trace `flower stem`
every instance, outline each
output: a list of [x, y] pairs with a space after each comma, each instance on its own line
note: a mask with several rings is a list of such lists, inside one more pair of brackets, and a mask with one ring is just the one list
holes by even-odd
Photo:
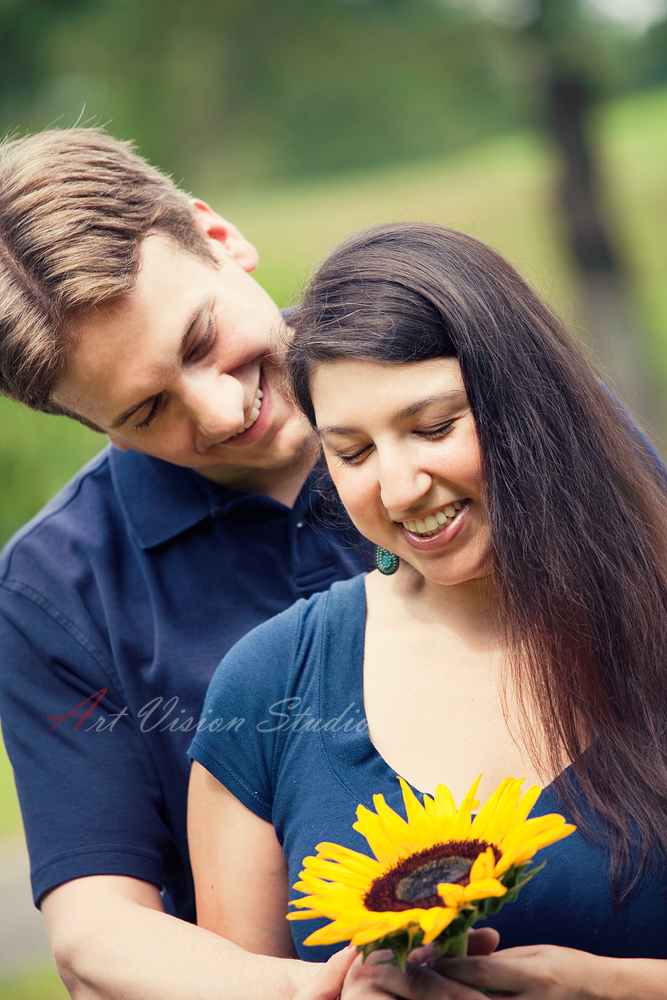
[[439, 945], [440, 952], [445, 957], [464, 957], [467, 955], [468, 937], [468, 929], [466, 928], [460, 933], [449, 938]]

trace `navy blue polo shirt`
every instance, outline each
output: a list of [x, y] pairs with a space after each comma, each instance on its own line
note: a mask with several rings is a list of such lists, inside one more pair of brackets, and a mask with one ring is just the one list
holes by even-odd
[[[197, 726], [207, 722], [201, 715], [206, 686], [222, 656], [242, 635], [295, 602], [369, 567], [368, 548], [350, 527], [330, 528], [322, 512], [321, 471], [312, 473], [292, 510], [264, 495], [244, 494], [214, 485], [195, 472], [135, 452], [108, 448], [83, 469], [40, 514], [12, 539], [0, 557], [0, 711], [5, 741], [14, 768], [29, 848], [35, 902], [52, 887], [76, 878], [102, 874], [130, 876], [166, 889], [170, 911], [194, 920], [193, 890], [186, 843], [187, 749]], [[220, 727], [237, 724], [223, 712]]]

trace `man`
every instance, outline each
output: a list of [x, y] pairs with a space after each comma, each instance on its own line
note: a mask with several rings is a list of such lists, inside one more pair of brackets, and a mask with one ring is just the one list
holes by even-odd
[[95, 130], [73, 129], [7, 143], [0, 152], [0, 391], [39, 410], [69, 415], [107, 434], [113, 446], [94, 460], [7, 546], [0, 560], [1, 710], [7, 747], [14, 765], [31, 857], [34, 898], [44, 913], [61, 974], [74, 997], [289, 997], [312, 978], [314, 969], [302, 963], [252, 956], [196, 926], [186, 838], [187, 748], [197, 725], [238, 726], [238, 720], [199, 719], [207, 681], [223, 654], [244, 632], [293, 603], [368, 565], [352, 531], [334, 531], [323, 522], [314, 464], [318, 448], [306, 421], [282, 395], [274, 348], [282, 326], [280, 311], [251, 276], [258, 254], [239, 232], [202, 202], [191, 200], [124, 145]]

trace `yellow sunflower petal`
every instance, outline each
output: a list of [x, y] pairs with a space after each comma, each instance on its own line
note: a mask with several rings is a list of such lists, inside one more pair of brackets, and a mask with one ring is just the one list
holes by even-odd
[[453, 839], [468, 839], [470, 832], [472, 811], [480, 805], [475, 797], [478, 786], [482, 776], [481, 773], [474, 782], [466, 794], [459, 808], [458, 813], [454, 822], [451, 837]]
[[454, 825], [456, 819], [457, 811], [454, 799], [449, 789], [443, 783], [436, 787], [435, 794], [436, 828], [439, 841], [445, 842], [451, 839]]
[[520, 864], [532, 858], [541, 849], [567, 837], [577, 829], [574, 825], [563, 823], [563, 826], [555, 826], [535, 837], [525, 841], [510, 854], [504, 855], [496, 867], [496, 874], [501, 874], [514, 864]]
[[507, 778], [498, 788], [494, 794], [495, 799], [492, 810], [487, 810], [488, 801], [482, 808], [473, 822], [473, 831], [471, 835], [497, 845], [501, 843], [512, 823], [521, 794], [521, 786], [524, 779]]
[[[498, 813], [504, 814], [515, 805], [518, 798], [518, 791], [513, 795], [516, 783], [515, 779], [507, 778], [502, 781], [480, 809], [472, 822], [470, 834], [471, 839], [494, 841], [493, 835], [488, 831], [491, 826], [498, 826]], [[513, 797], [515, 801], [510, 805]], [[505, 794], [510, 791], [510, 795]]]
[[399, 776], [399, 781], [401, 786], [408, 824], [413, 835], [417, 837], [421, 845], [427, 846], [429, 842], [435, 842], [437, 835], [435, 825], [430, 822], [426, 809], [418, 800], [404, 779]]
[[506, 839], [514, 835], [515, 831], [520, 828], [527, 818], [538, 799], [542, 790], [539, 786], [535, 785], [529, 788], [519, 801], [510, 819], [503, 839]]
[[[303, 899], [290, 899], [289, 906], [299, 906], [302, 910], [304, 906], [313, 906], [316, 908], [319, 901], [319, 896], [304, 896]], [[294, 887], [296, 889], [299, 884], [298, 881]], [[299, 891], [303, 892], [303, 888]]]
[[446, 883], [442, 883], [437, 886], [438, 893], [447, 907], [451, 908], [458, 909], [461, 903], [465, 902], [464, 887], [459, 884]]
[[335, 920], [334, 922], [316, 930], [304, 940], [304, 944], [311, 945], [326, 945], [339, 943], [350, 939], [352, 929], [346, 925], [341, 925]]
[[357, 810], [357, 820], [352, 827], [365, 837], [378, 862], [384, 866], [392, 866], [399, 858], [396, 843], [387, 832], [381, 818], [360, 805]]
[[359, 930], [352, 939], [353, 945], [362, 945], [374, 941], [387, 934], [413, 925], [415, 930], [418, 928], [418, 911], [413, 910], [398, 912], [389, 911], [381, 914], [375, 913], [369, 915], [377, 919], [368, 926]]
[[423, 919], [420, 921], [425, 932], [422, 943], [425, 945], [430, 944], [454, 919], [458, 913], [457, 909], [439, 907], [433, 909], [436, 915], [434, 922], [430, 930], [426, 930]]
[[367, 872], [375, 876], [382, 870], [382, 866], [378, 864], [378, 862], [364, 854], [333, 844], [325, 843], [317, 844], [318, 860], [324, 858], [328, 860], [337, 861], [347, 869]]
[[[533, 840], [538, 840], [542, 837], [550, 837], [553, 831], [562, 831], [568, 825], [562, 816], [555, 814], [550, 814], [543, 816], [535, 817], [525, 821], [509, 836], [505, 837], [502, 842], [501, 849], [504, 855], [511, 853], [522, 847], [523, 844]], [[568, 835], [563, 832], [563, 836]]]
[[420, 916], [419, 921], [421, 928], [426, 932], [430, 931], [438, 919], [440, 910], [445, 909], [441, 907], [433, 907], [424, 910]]
[[507, 888], [494, 878], [485, 878], [464, 887], [464, 896], [466, 901], [473, 901], [483, 899], [489, 897], [497, 897], [505, 895]]
[[432, 797], [424, 794], [424, 806], [429, 822], [437, 832], [437, 813], [435, 803]]
[[485, 851], [478, 855], [471, 868], [469, 878], [471, 883], [480, 879], [492, 877], [495, 871], [495, 856], [492, 847], [488, 847]]
[[422, 840], [419, 836], [417, 830], [399, 816], [387, 805], [382, 796], [374, 796], [374, 802], [384, 830], [391, 840], [395, 844], [401, 858], [406, 857], [410, 854], [423, 848]]

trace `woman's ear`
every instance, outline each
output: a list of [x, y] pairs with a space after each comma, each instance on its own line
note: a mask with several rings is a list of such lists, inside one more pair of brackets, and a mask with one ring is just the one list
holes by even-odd
[[194, 198], [191, 203], [191, 211], [197, 226], [202, 229], [209, 238], [221, 244], [238, 265], [248, 272], [255, 270], [259, 262], [259, 257], [256, 249], [242, 234], [234, 225], [219, 215], [205, 202]]

